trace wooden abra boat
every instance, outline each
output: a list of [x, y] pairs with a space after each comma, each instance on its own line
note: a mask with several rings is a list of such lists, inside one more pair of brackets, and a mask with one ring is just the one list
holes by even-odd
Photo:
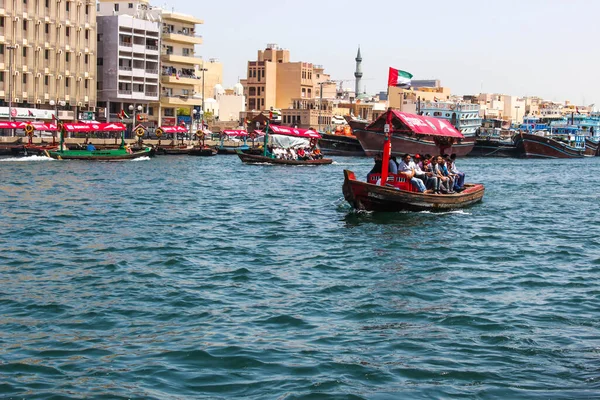
[[585, 156], [585, 147], [579, 148], [571, 146], [563, 142], [550, 137], [546, 137], [528, 133], [519, 133], [515, 138], [515, 144], [521, 155], [527, 158], [549, 158], [553, 159], [560, 158], [581, 158]]
[[[154, 149], [149, 147], [144, 148], [138, 151], [134, 151], [130, 148], [125, 146], [123, 134], [126, 126], [120, 123], [102, 124], [75, 124], [59, 123], [60, 141], [60, 149], [55, 151], [45, 151], [46, 156], [56, 159], [63, 160], [79, 160], [102, 161], [118, 161], [136, 159], [136, 158], [154, 156]], [[121, 146], [117, 149], [96, 149], [92, 145], [88, 149], [74, 150], [65, 150], [64, 141], [64, 134], [65, 130], [74, 131], [85, 128], [86, 129], [92, 128], [101, 131], [121, 131]]]
[[[250, 164], [256, 164], [265, 163], [283, 165], [322, 165], [331, 164], [334, 160], [325, 158], [304, 160], [296, 159], [289, 159], [277, 158], [269, 152], [268, 148], [269, 138], [271, 139], [271, 144], [277, 148], [288, 149], [296, 147], [307, 147], [314, 148], [319, 138], [321, 137], [319, 133], [310, 129], [309, 130], [276, 125], [271, 127], [268, 122], [264, 134], [263, 155], [247, 154], [238, 149], [237, 154], [242, 162]], [[261, 134], [263, 132], [256, 132]]]
[[427, 194], [414, 191], [411, 186], [401, 175], [390, 175], [388, 179], [388, 185], [382, 186], [375, 184], [381, 175], [371, 175], [372, 182], [362, 182], [357, 180], [353, 171], [344, 170], [345, 181], [342, 188], [345, 199], [356, 209], [361, 210], [383, 212], [412, 211], [443, 211], [465, 207], [481, 201], [484, 195], [484, 186], [480, 184], [465, 184], [465, 190], [460, 193], [452, 194]]
[[334, 161], [332, 159], [328, 159], [302, 160], [289, 160], [272, 158], [267, 156], [263, 156], [248, 154], [246, 154], [241, 151], [237, 153], [242, 162], [250, 164], [264, 163], [284, 165], [325, 165], [330, 164]]
[[195, 146], [191, 149], [189, 151], [189, 155], [194, 156], [215, 156], [218, 154], [218, 150], [214, 148], [204, 145], [202, 146]]
[[[445, 194], [421, 193], [413, 187], [409, 179], [401, 174], [390, 174], [388, 168], [392, 150], [393, 133], [397, 129], [404, 129], [394, 125], [394, 120], [397, 115], [396, 111], [390, 109], [382, 115], [382, 123], [380, 129], [384, 140], [383, 147], [383, 156], [381, 174], [369, 174], [369, 182], [362, 182], [357, 180], [355, 175], [352, 171], [344, 170], [344, 183], [342, 189], [345, 199], [357, 210], [392, 212], [399, 211], [440, 211], [465, 207], [480, 201], [484, 194], [484, 186], [480, 184], [464, 184], [465, 189], [459, 193], [451, 194]], [[442, 137], [459, 137], [460, 133], [452, 127], [435, 133]]]

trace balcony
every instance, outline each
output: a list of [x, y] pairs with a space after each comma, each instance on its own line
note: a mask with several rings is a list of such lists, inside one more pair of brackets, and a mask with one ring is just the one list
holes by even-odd
[[150, 69], [146, 68], [145, 71], [145, 72], [149, 74], [153, 74], [157, 75], [158, 73], [158, 69]]
[[160, 81], [164, 84], [183, 85], [189, 86], [197, 85], [202, 82], [198, 79], [193, 77], [187, 76], [179, 76], [179, 77], [169, 74], [163, 73]]
[[152, 51], [158, 51], [158, 46], [150, 45], [146, 45], [146, 49]]
[[181, 96], [167, 95], [163, 94], [160, 98], [161, 104], [167, 106], [186, 106], [190, 107], [195, 106], [202, 106], [202, 99], [194, 98], [190, 96]]
[[195, 65], [201, 65], [203, 61], [201, 58], [193, 56], [179, 55], [164, 52], [161, 56], [161, 60], [165, 62], [184, 64]]
[[203, 39], [201, 35], [189, 34], [183, 33], [182, 31], [176, 32], [167, 32], [169, 31], [163, 33], [162, 38], [163, 41], [168, 41], [186, 44], [203, 44]]
[[131, 66], [119, 65], [119, 70], [126, 71], [130, 71], [132, 70]]
[[131, 42], [119, 41], [119, 46], [126, 47], [132, 47], [133, 45], [133, 43]]

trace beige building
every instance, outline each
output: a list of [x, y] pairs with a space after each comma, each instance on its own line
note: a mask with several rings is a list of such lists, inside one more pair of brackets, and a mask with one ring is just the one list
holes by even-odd
[[266, 110], [271, 108], [288, 109], [292, 107], [295, 99], [308, 100], [316, 98], [318, 84], [317, 73], [325, 75], [322, 67], [315, 69], [312, 63], [302, 62], [291, 62], [289, 50], [279, 48], [276, 44], [269, 44], [265, 50], [259, 50], [257, 60], [248, 62], [247, 78], [241, 82], [244, 87], [248, 110]]
[[419, 101], [424, 102], [446, 101], [450, 99], [451, 95], [451, 92], [449, 88], [441, 87], [426, 87], [410, 89], [404, 89], [397, 87], [390, 87], [388, 101], [389, 107], [405, 112], [412, 113], [416, 113], [417, 109], [417, 104]]
[[[18, 1], [0, 0], [0, 97], [6, 107], [12, 98], [12, 108], [27, 108], [52, 110], [58, 107], [58, 117], [65, 120], [75, 120], [78, 111], [93, 110], [96, 105], [96, 2], [91, 0], [71, 1]], [[38, 119], [51, 118], [53, 113], [48, 112]], [[0, 118], [4, 119], [9, 116], [1, 113]]]

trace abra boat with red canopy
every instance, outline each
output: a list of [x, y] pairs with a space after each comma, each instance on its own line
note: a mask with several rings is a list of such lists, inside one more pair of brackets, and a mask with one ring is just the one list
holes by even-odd
[[270, 145], [280, 148], [287, 149], [308, 147], [313, 148], [316, 146], [318, 139], [322, 136], [317, 132], [310, 129], [300, 129], [291, 127], [275, 125], [271, 126], [268, 123], [264, 133], [263, 155], [246, 154], [238, 150], [237, 153], [241, 161], [245, 163], [254, 164], [265, 163], [283, 165], [322, 165], [331, 164], [334, 160], [325, 158], [309, 159], [305, 160], [297, 159], [288, 159], [278, 158], [268, 150], [269, 138], [271, 139]]
[[382, 170], [380, 174], [370, 174], [368, 183], [357, 180], [353, 171], [344, 170], [344, 183], [342, 189], [345, 198], [352, 207], [359, 210], [388, 212], [403, 211], [440, 211], [465, 207], [473, 204], [482, 200], [485, 190], [483, 184], [464, 184], [465, 190], [455, 194], [434, 194], [422, 193], [415, 189], [407, 178], [401, 174], [390, 174], [388, 168], [390, 157], [392, 153], [391, 148], [393, 130], [392, 126], [394, 111], [390, 110], [383, 114], [385, 123], [383, 127], [384, 134]]
[[[466, 137], [452, 126], [448, 121], [427, 116], [411, 114], [393, 110], [391, 114], [391, 137], [392, 155], [398, 156], [406, 153], [411, 154], [449, 154], [454, 153], [458, 156], [465, 156], [472, 150], [475, 143], [474, 137]], [[354, 134], [360, 142], [366, 154], [371, 157], [381, 152], [386, 139], [383, 130], [388, 113], [383, 113], [379, 118], [365, 128], [354, 129]]]

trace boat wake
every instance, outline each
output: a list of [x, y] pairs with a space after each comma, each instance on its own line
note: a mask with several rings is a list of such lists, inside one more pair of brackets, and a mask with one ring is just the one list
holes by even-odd
[[451, 210], [447, 211], [421, 211], [418, 213], [425, 214], [429, 214], [444, 215], [451, 214], [468, 215], [472, 215], [472, 213], [467, 212], [463, 210]]
[[23, 157], [19, 157], [0, 159], [0, 162], [29, 162], [50, 161], [56, 161], [51, 158], [44, 156], [35, 155], [31, 156]]
[[142, 157], [130, 160], [133, 162], [142, 161], [150, 161], [151, 159], [150, 157], [146, 156], [144, 157]]

